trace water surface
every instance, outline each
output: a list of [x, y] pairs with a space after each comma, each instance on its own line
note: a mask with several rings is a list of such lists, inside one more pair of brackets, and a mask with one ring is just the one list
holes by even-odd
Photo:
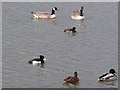
[[[19, 3], [3, 3], [2, 28], [3, 28], [2, 33], [2, 38], [3, 42], [2, 43], [3, 47], [2, 63], [3, 71], [2, 76], [2, 80], [3, 88], [68, 88], [68, 86], [63, 86], [63, 80], [67, 75], [72, 75], [74, 71], [78, 72], [80, 79], [80, 84], [73, 87], [80, 88], [118, 88], [118, 84], [117, 80], [113, 85], [108, 85], [102, 84], [97, 82], [97, 78], [103, 73], [108, 72], [109, 68], [114, 68], [117, 72], [118, 68], [118, 22], [117, 3], [85, 3], [81, 2], [77, 3], [36, 3], [23, 3], [17, 2]], [[32, 19], [31, 20], [32, 16], [30, 12], [43, 11], [51, 11], [51, 8], [55, 6], [60, 10], [56, 12], [57, 16], [56, 20], [36, 20]], [[31, 59], [39, 56], [39, 54], [43, 54], [47, 58], [47, 62], [45, 64], [45, 68], [41, 68], [36, 66], [29, 65], [27, 62]], [[82, 5], [84, 6], [85, 19], [83, 22], [75, 21], [70, 18], [70, 15], [73, 10], [79, 10]], [[74, 36], [64, 33], [64, 29], [73, 27], [74, 25], [77, 29], [77, 34]]]

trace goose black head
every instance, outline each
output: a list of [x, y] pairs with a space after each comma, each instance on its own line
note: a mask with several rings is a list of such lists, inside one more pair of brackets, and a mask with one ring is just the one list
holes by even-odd
[[55, 10], [58, 10], [57, 7], [52, 8]]
[[81, 10], [83, 10], [83, 6], [81, 6]]

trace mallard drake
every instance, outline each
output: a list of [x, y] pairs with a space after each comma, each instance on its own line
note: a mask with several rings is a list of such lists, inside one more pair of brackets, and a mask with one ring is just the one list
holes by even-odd
[[41, 65], [39, 64], [44, 64], [46, 60], [46, 58], [42, 55], [38, 55], [41, 57], [39, 58], [35, 58], [29, 61], [28, 62], [28, 63], [33, 65], [34, 66]]
[[56, 18], [56, 16], [55, 11], [58, 10], [57, 7], [53, 7], [52, 10], [52, 12], [51, 13], [47, 12], [35, 12], [37, 13], [31, 12], [35, 19], [52, 19]]
[[70, 33], [74, 35], [76, 32], [76, 27], [72, 27], [74, 28], [66, 29], [65, 28], [64, 32]]
[[64, 84], [71, 84], [75, 85], [79, 83], [78, 73], [75, 71], [74, 74], [74, 76], [69, 76], [64, 79]]
[[82, 5], [80, 11], [73, 11], [72, 15], [71, 13], [71, 18], [74, 20], [83, 20], [85, 17], [83, 13], [83, 7]]
[[117, 79], [116, 71], [114, 69], [110, 69], [109, 72], [110, 73], [106, 73], [100, 76], [98, 79], [99, 82], [104, 81], [113, 81]]

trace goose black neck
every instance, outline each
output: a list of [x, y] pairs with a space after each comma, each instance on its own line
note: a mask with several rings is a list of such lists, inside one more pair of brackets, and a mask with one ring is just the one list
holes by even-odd
[[55, 10], [52, 9], [52, 11], [51, 15], [55, 14]]
[[83, 9], [81, 9], [80, 12], [80, 16], [83, 16]]

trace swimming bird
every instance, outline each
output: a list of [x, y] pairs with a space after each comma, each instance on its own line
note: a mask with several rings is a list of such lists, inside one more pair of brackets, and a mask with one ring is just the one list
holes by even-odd
[[58, 10], [57, 7], [53, 7], [52, 10], [51, 14], [50, 12], [35, 12], [37, 13], [31, 12], [35, 19], [52, 19], [56, 18], [56, 16], [55, 11]]
[[99, 82], [104, 81], [113, 81], [117, 79], [116, 71], [114, 69], [110, 69], [109, 72], [110, 73], [106, 73], [100, 76], [98, 79]]
[[78, 73], [75, 71], [74, 74], [74, 76], [69, 76], [64, 79], [64, 84], [70, 84], [75, 85], [79, 83]]
[[28, 63], [33, 65], [34, 66], [42, 64], [44, 64], [46, 59], [43, 55], [38, 55], [41, 57], [39, 58], [35, 58], [29, 61], [28, 62]]
[[66, 29], [65, 28], [64, 32], [70, 33], [74, 35], [76, 32], [76, 27], [72, 27], [74, 28]]
[[83, 7], [82, 5], [80, 11], [73, 11], [72, 15], [71, 13], [71, 18], [74, 20], [83, 20], [85, 17], [83, 13]]

